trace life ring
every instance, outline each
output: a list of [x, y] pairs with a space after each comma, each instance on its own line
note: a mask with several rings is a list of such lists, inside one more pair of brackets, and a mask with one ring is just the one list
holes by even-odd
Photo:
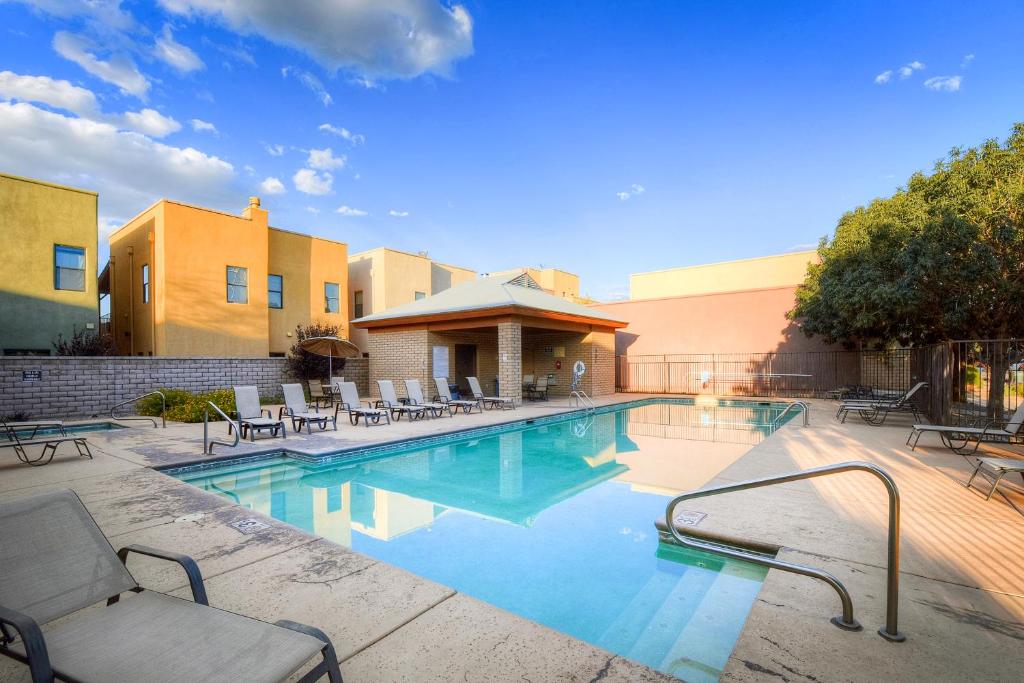
[[582, 376], [586, 370], [586, 366], [582, 360], [578, 360], [574, 363], [573, 370], [574, 375], [578, 376]]

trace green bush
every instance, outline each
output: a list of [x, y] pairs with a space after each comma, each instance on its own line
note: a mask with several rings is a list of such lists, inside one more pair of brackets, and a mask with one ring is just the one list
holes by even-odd
[[978, 368], [975, 366], [967, 366], [965, 376], [966, 374], [966, 384], [970, 386], [971, 385], [976, 385], [979, 383], [980, 375]]
[[[161, 400], [159, 396], [154, 395], [145, 397], [136, 403], [136, 410], [139, 415], [150, 416], [159, 416], [161, 411]], [[193, 398], [192, 394], [186, 390], [176, 389], [161, 388], [158, 390], [165, 395], [168, 412], [173, 406], [180, 405]]]
[[[234, 408], [234, 395], [232, 389], [219, 389], [197, 395], [185, 390], [175, 389], [159, 389], [165, 394], [167, 407], [166, 420], [190, 423], [202, 422], [204, 411], [207, 406], [207, 402], [212, 402], [222, 410], [230, 415]], [[156, 416], [160, 415], [161, 405], [160, 396], [151, 396], [141, 400], [137, 404], [137, 410], [140, 415]], [[210, 420], [215, 421], [223, 419], [215, 411], [211, 411]]]

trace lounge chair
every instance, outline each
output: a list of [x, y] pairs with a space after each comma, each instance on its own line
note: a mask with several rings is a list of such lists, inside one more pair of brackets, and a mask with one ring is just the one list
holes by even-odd
[[[6, 422], [6, 426], [11, 429], [20, 432], [19, 436], [29, 439], [35, 439], [40, 429], [52, 429], [57, 431], [62, 436], [67, 436], [63, 420], [40, 420], [38, 421], [22, 421]], [[24, 432], [31, 432], [25, 436]]]
[[549, 389], [547, 376], [540, 376], [532, 387], [528, 391], [528, 396], [534, 400], [548, 400], [548, 391]]
[[[66, 435], [46, 437], [25, 440], [20, 437], [17, 430], [12, 428], [11, 424], [0, 419], [0, 427], [7, 436], [7, 442], [0, 442], [0, 448], [12, 448], [18, 458], [22, 463], [34, 466], [42, 466], [51, 462], [59, 445], [66, 442], [71, 442], [75, 445], [79, 455], [91, 459], [93, 458], [86, 438], [81, 435]], [[36, 457], [31, 457], [25, 447], [42, 446], [40, 454]]]
[[[943, 445], [961, 455], [967, 455], [976, 453], [982, 442], [1011, 443], [1024, 441], [1024, 401], [1022, 401], [1008, 422], [990, 421], [983, 426], [956, 426], [921, 424], [914, 424], [906, 443], [915, 451], [919, 440], [924, 433], [938, 433]], [[973, 448], [968, 447], [973, 442]]]
[[411, 404], [424, 407], [433, 417], [439, 417], [446, 412], [450, 417], [454, 417], [450, 404], [442, 402], [429, 402], [425, 401], [421, 386], [418, 380], [414, 379], [404, 379], [407, 395]]
[[392, 380], [377, 380], [380, 398], [376, 403], [375, 407], [389, 410], [391, 414], [392, 419], [399, 420], [403, 414], [408, 414], [411, 420], [420, 419], [424, 418], [426, 414], [426, 407], [400, 403], [397, 397]]
[[482, 412], [482, 404], [480, 400], [453, 399], [449, 387], [447, 378], [443, 377], [435, 377], [434, 379], [436, 388], [438, 393], [434, 400], [451, 405], [456, 411], [460, 408], [467, 414], [471, 413], [473, 408], [476, 407]]
[[336, 413], [332, 415], [327, 413], [322, 414], [318, 412], [318, 407], [314, 405], [314, 411], [310, 411], [300, 384], [281, 384], [286, 404], [279, 411], [278, 419], [283, 419], [283, 415], [287, 415], [291, 418], [294, 431], [299, 432], [304, 424], [308, 433], [311, 433], [311, 424], [317, 424], [321, 430], [326, 430], [328, 422], [332, 422], [335, 430], [337, 430]]
[[928, 387], [928, 382], [917, 382], [913, 387], [903, 394], [890, 399], [847, 400], [841, 403], [836, 414], [836, 418], [845, 423], [847, 416], [851, 413], [857, 413], [867, 424], [878, 425], [883, 424], [890, 413], [912, 413], [916, 420], [920, 421], [920, 414], [917, 406], [913, 399], [916, 393], [922, 389]]
[[965, 486], [969, 489], [977, 474], [986, 466], [994, 471], [996, 475], [991, 488], [985, 499], [989, 500], [995, 492], [999, 484], [1004, 476], [1009, 473], [1019, 473], [1024, 480], [1024, 461], [1020, 460], [989, 457], [979, 457], [977, 465], [974, 471]]
[[[130, 544], [116, 553], [76, 494], [66, 490], [0, 502], [0, 526], [5, 534], [0, 562], [0, 654], [28, 665], [32, 681], [145, 681], [155, 683], [189, 681], [286, 681], [313, 658], [321, 660], [299, 680], [307, 683], [327, 675], [331, 682], [342, 682], [336, 654], [329, 638], [321, 630], [286, 620], [272, 624], [211, 607], [198, 565], [188, 556]], [[130, 552], [176, 563], [184, 569], [192, 591], [192, 601], [141, 588], [124, 565]], [[106, 607], [83, 610], [105, 600]], [[137, 593], [122, 601], [119, 596], [126, 592]]]
[[323, 382], [319, 379], [307, 380], [307, 383], [310, 394], [310, 398], [316, 408], [322, 407], [331, 407], [332, 403], [332, 397], [330, 393], [324, 390]]
[[[287, 436], [284, 419], [274, 420], [270, 409], [263, 409], [260, 403], [258, 390], [257, 386], [237, 386], [233, 388], [235, 401], [235, 405], [240, 431], [240, 437], [244, 439], [248, 431], [251, 442], [255, 442], [255, 435], [257, 431], [270, 430], [272, 436], [277, 436], [279, 430], [283, 439]], [[229, 433], [231, 432], [233, 423], [229, 423]]]
[[493, 396], [484, 396], [477, 377], [467, 377], [471, 392], [476, 400], [481, 401], [484, 406], [490, 408], [515, 409], [515, 399], [511, 397]]
[[389, 412], [385, 409], [369, 407], [362, 407], [362, 402], [359, 397], [355, 382], [341, 382], [339, 386], [339, 395], [336, 403], [335, 416], [336, 420], [338, 412], [343, 411], [347, 412], [352, 425], [357, 425], [360, 417], [364, 418], [364, 426], [369, 427], [371, 421], [375, 424], [379, 424], [381, 417], [385, 418], [387, 424], [390, 424]]

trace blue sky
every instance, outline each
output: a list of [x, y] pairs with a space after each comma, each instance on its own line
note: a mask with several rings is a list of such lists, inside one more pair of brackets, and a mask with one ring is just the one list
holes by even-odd
[[282, 3], [271, 0], [161, 0], [154, 2], [87, 0], [0, 1], [0, 170], [99, 190], [102, 231], [117, 226], [161, 196], [238, 213], [252, 194], [260, 195], [274, 225], [348, 242], [351, 252], [378, 246], [427, 251], [436, 259], [485, 271], [528, 265], [555, 266], [581, 274], [583, 290], [602, 299], [625, 295], [629, 273], [781, 252], [817, 243], [845, 210], [891, 192], [915, 170], [927, 169], [951, 147], [1007, 135], [1013, 122], [1024, 120], [1024, 4], [1017, 2], [734, 2], [543, 3], [413, 0]]

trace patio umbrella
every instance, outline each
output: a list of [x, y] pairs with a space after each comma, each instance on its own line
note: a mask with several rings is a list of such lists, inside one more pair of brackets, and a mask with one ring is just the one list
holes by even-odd
[[356, 345], [349, 341], [331, 336], [322, 337], [311, 337], [303, 340], [299, 343], [299, 347], [306, 351], [329, 358], [329, 377], [333, 376], [333, 357], [341, 358], [358, 357], [362, 354]]

